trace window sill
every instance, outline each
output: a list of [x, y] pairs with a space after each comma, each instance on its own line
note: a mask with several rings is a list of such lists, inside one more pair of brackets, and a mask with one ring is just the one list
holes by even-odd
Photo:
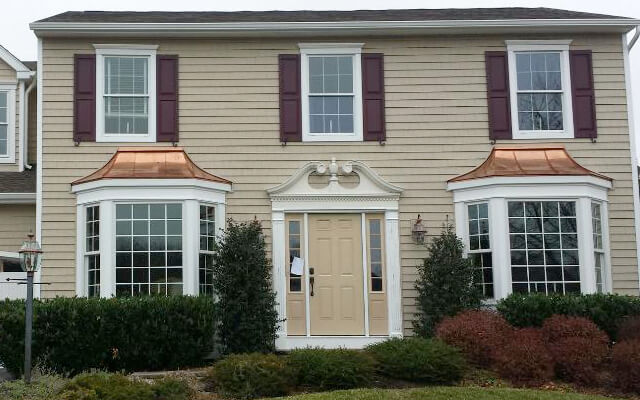
[[331, 134], [317, 135], [304, 133], [302, 142], [362, 142], [363, 140], [362, 136], [355, 134]]
[[513, 131], [513, 139], [519, 140], [520, 139], [573, 139], [574, 137], [573, 132], [563, 131]]
[[128, 143], [155, 143], [157, 138], [153, 135], [140, 135], [118, 134], [103, 134], [101, 135], [97, 135], [96, 142], [101, 143], [117, 143], [121, 142]]

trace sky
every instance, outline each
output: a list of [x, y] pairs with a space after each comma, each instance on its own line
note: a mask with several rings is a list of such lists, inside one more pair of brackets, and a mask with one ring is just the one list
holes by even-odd
[[[35, 60], [37, 51], [36, 38], [28, 28], [28, 23], [66, 11], [100, 10], [123, 11], [227, 11], [250, 10], [341, 10], [403, 8], [455, 8], [478, 7], [547, 7], [631, 17], [640, 19], [640, 0], [469, 0], [450, 0], [444, 1], [422, 0], [327, 0], [320, 1], [298, 0], [238, 0], [228, 1], [186, 0], [22, 0], [0, 0], [0, 44], [22, 60]], [[640, 142], [640, 40], [630, 53], [634, 102], [634, 108], [637, 142]], [[640, 145], [635, 153], [640, 155]]]

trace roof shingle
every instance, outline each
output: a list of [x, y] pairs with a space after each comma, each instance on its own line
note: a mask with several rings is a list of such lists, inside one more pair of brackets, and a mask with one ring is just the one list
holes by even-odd
[[36, 169], [34, 164], [31, 170], [26, 170], [22, 172], [0, 172], [0, 193], [36, 193]]

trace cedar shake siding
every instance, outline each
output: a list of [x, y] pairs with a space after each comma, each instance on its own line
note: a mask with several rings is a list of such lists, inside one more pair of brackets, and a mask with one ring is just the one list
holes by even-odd
[[[390, 183], [405, 189], [400, 198], [400, 247], [403, 315], [405, 332], [410, 332], [415, 306], [416, 267], [427, 254], [425, 248], [411, 242], [411, 221], [421, 214], [430, 236], [438, 235], [443, 224], [455, 220], [452, 194], [446, 191], [446, 181], [483, 163], [491, 149], [485, 52], [505, 52], [505, 39], [573, 39], [570, 50], [592, 51], [593, 85], [597, 123], [597, 142], [587, 138], [551, 140], [565, 145], [569, 153], [584, 167], [615, 179], [609, 195], [609, 220], [614, 293], [638, 294], [638, 275], [634, 222], [630, 150], [621, 34], [576, 35], [570, 34], [545, 37], [541, 35], [419, 36], [400, 38], [346, 37], [313, 39], [324, 42], [364, 42], [363, 55], [378, 54], [384, 56], [371, 62], [383, 68], [384, 88], [371, 87], [365, 101], [384, 99], [384, 118], [374, 141], [352, 142], [295, 142], [299, 121], [293, 120], [281, 124], [281, 106], [299, 107], [299, 88], [287, 80], [287, 93], [279, 91], [282, 84], [281, 65], [298, 69], [295, 58], [284, 59], [278, 55], [299, 55], [298, 39], [133, 39], [126, 41], [104, 38], [43, 38], [43, 185], [42, 246], [46, 255], [41, 280], [53, 284], [42, 287], [43, 297], [75, 296], [76, 220], [76, 197], [70, 193], [70, 183], [101, 168], [123, 143], [82, 143], [74, 147], [74, 55], [94, 53], [93, 43], [158, 44], [158, 55], [178, 55], [179, 143], [199, 167], [233, 182], [233, 192], [227, 195], [227, 217], [239, 220], [261, 219], [270, 247], [271, 205], [266, 189], [281, 184], [307, 161], [361, 160]], [[498, 145], [542, 142], [505, 140], [494, 133]], [[384, 145], [379, 144], [378, 135], [386, 135]]]

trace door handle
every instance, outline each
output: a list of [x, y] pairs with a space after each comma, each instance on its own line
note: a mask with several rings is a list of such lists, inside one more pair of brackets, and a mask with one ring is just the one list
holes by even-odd
[[314, 296], [314, 287], [315, 279], [313, 275], [314, 275], [314, 269], [315, 268], [311, 267], [309, 269], [309, 274], [310, 292], [310, 296]]

